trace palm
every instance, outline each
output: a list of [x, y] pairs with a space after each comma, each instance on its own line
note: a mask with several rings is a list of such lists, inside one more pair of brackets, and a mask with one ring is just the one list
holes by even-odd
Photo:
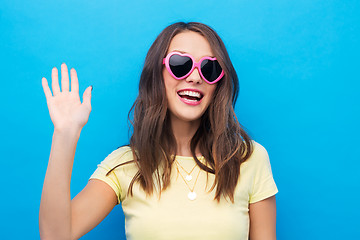
[[70, 83], [68, 75], [68, 71], [66, 66], [64, 63], [61, 68], [61, 81], [62, 91], [60, 91], [58, 80], [58, 73], [56, 68], [53, 69], [52, 74], [52, 79], [53, 97], [49, 88], [45, 78], [43, 78], [43, 86], [47, 101], [50, 116], [55, 128], [81, 128], [87, 123], [91, 109], [91, 92], [90, 87], [86, 89], [83, 96], [83, 103], [81, 103], [78, 90], [79, 86], [77, 77], [76, 73], [74, 69], [71, 70], [71, 91], [69, 91], [69, 87]]
[[79, 96], [71, 92], [63, 92], [49, 100], [48, 104], [50, 116], [55, 126], [63, 126], [67, 124], [74, 124], [80, 126], [84, 126], [86, 123], [90, 113], [90, 111], [81, 104]]

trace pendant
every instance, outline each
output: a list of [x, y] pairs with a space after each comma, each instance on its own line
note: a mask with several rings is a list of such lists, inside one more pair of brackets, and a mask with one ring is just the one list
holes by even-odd
[[192, 180], [192, 176], [190, 175], [188, 175], [184, 178], [188, 181], [191, 181]]
[[194, 192], [189, 192], [188, 194], [188, 198], [191, 200], [195, 200], [197, 196], [198, 195]]

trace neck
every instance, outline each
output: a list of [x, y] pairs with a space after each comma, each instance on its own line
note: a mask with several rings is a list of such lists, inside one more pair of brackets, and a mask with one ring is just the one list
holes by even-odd
[[[192, 138], [196, 132], [199, 127], [200, 123], [200, 119], [193, 121], [190, 122], [179, 119], [174, 116], [170, 116], [172, 129], [176, 141], [177, 147], [177, 155], [184, 156], [192, 156], [190, 148], [190, 143]], [[197, 149], [196, 147], [195, 152], [197, 156], [201, 154], [198, 148]]]

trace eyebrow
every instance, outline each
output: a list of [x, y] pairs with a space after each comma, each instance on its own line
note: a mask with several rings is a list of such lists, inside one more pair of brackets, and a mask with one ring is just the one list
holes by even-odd
[[[173, 52], [175, 51], [178, 52], [185, 54], [189, 54], [192, 55], [190, 53], [183, 51], [175, 49], [170, 52]], [[216, 56], [210, 55], [204, 55], [206, 56], [201, 56], [203, 57], [208, 56], [213, 58]]]
[[180, 50], [175, 49], [173, 50], [172, 51], [172, 52], [176, 51], [182, 53], [188, 53]]

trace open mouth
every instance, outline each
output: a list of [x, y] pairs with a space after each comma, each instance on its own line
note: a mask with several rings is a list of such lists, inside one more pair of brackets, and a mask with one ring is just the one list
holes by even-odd
[[200, 102], [204, 95], [197, 91], [187, 90], [181, 90], [176, 93], [183, 99], [183, 100], [191, 102]]

